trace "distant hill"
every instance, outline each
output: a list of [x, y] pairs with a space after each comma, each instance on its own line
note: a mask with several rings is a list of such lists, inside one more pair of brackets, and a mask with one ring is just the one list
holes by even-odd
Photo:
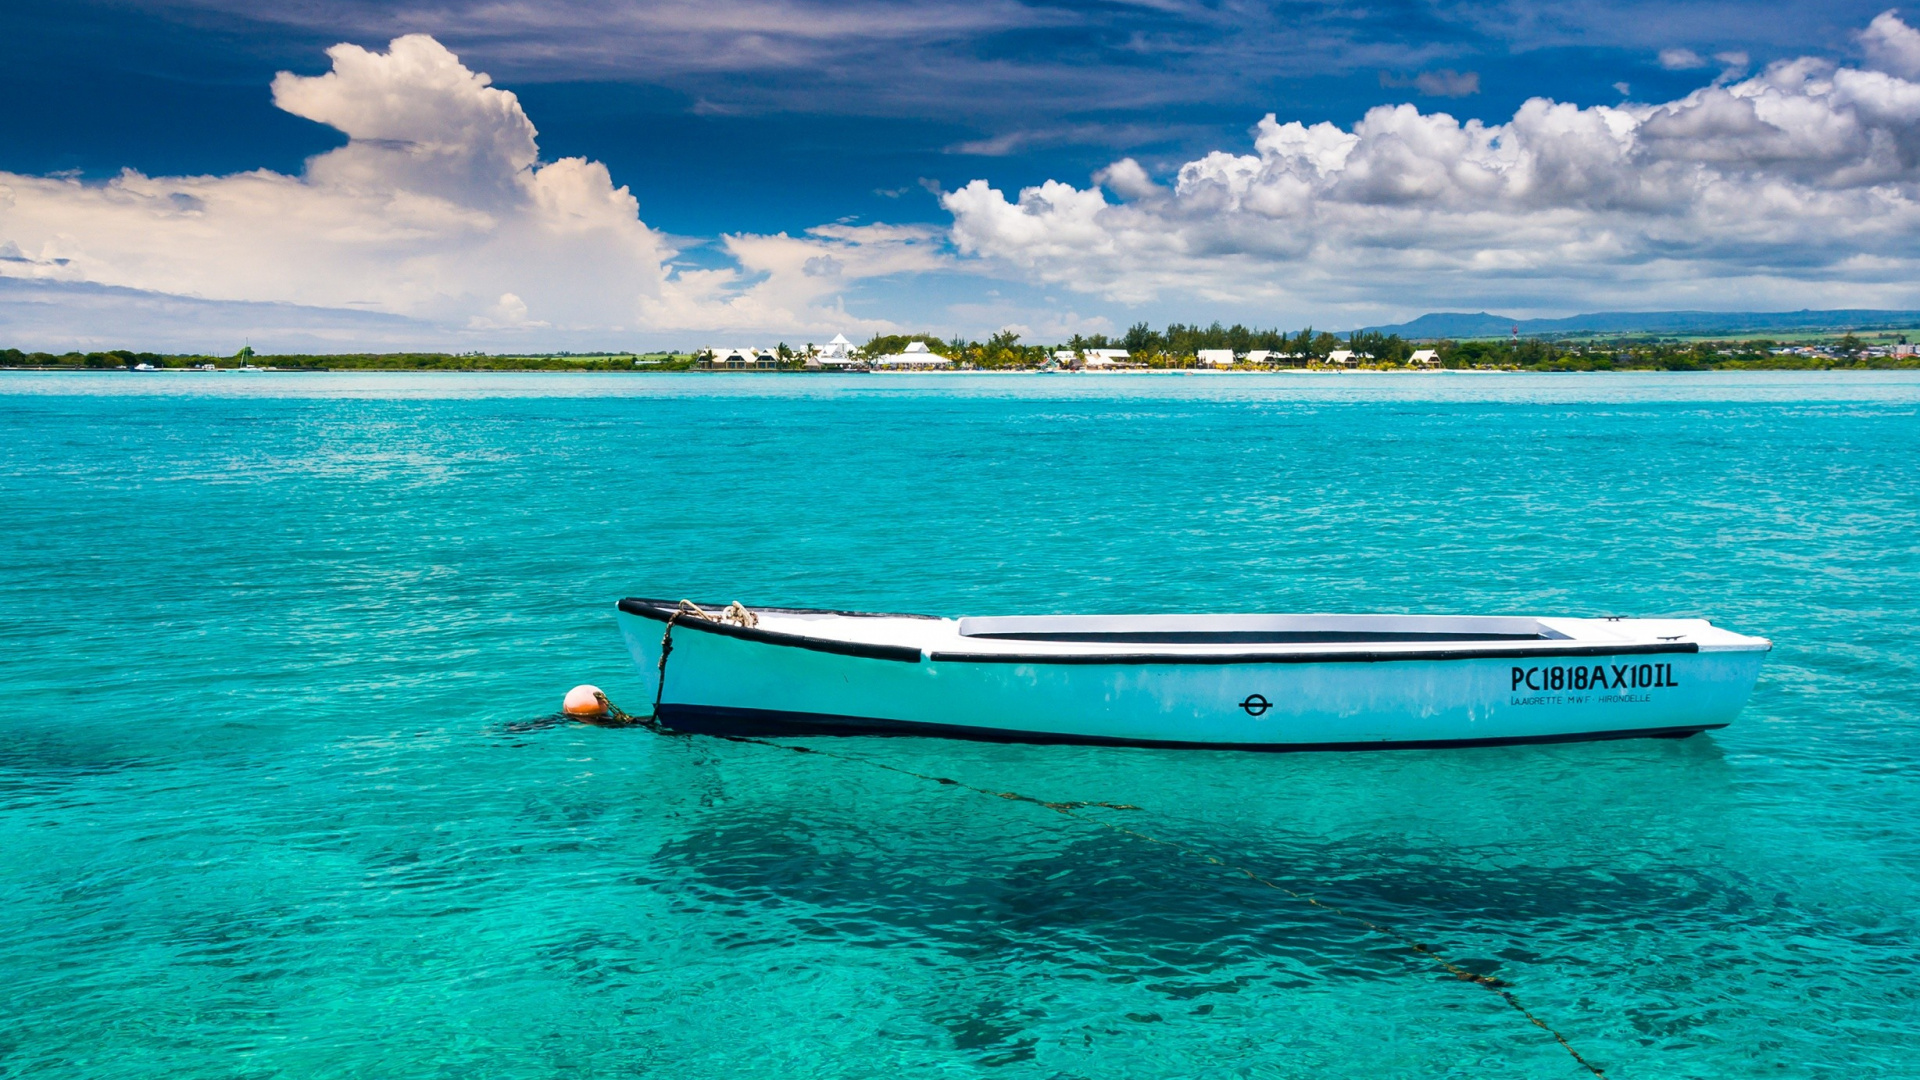
[[1522, 336], [1551, 336], [1597, 333], [1629, 335], [1634, 334], [1689, 335], [1836, 330], [1897, 329], [1920, 327], [1920, 311], [1865, 309], [1842, 309], [1783, 312], [1716, 312], [1694, 311], [1641, 312], [1601, 312], [1554, 319], [1515, 319], [1487, 313], [1429, 313], [1405, 323], [1362, 328], [1383, 333], [1396, 333], [1408, 339], [1479, 338], [1507, 336], [1517, 327]]

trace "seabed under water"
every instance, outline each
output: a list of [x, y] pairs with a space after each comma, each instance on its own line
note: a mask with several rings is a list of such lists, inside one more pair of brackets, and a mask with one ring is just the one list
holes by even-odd
[[[1132, 380], [280, 375], [265, 381], [14, 373], [0, 378], [0, 839], [0, 1076], [741, 1075], [1243, 1076], [1578, 1076], [1661, 1077], [1913, 1075], [1920, 906], [1920, 630], [1920, 378], [1905, 373]], [[1776, 642], [1751, 704], [1731, 728], [1696, 738], [1434, 752], [1263, 754], [1020, 746], [907, 739], [732, 742], [543, 720], [571, 685], [591, 680], [636, 713], [647, 697], [613, 626], [613, 600], [633, 594], [940, 613], [1291, 610], [1700, 615]]]

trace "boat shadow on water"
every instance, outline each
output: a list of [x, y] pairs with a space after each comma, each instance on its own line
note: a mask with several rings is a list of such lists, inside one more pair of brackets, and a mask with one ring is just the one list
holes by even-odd
[[[1408, 950], [1398, 942], [1229, 871], [1148, 848], [1125, 836], [1096, 832], [1011, 855], [960, 853], [928, 836], [921, 851], [903, 850], [898, 832], [876, 845], [866, 828], [761, 810], [729, 824], [703, 827], [661, 848], [653, 859], [686, 909], [733, 909], [777, 916], [799, 934], [838, 937], [853, 945], [920, 944], [969, 961], [1043, 963], [1059, 972], [1168, 979], [1161, 990], [1187, 998], [1196, 973], [1234, 969], [1256, 960], [1282, 983], [1328, 977], [1399, 978], [1407, 973]], [[1468, 866], [1418, 850], [1361, 850], [1362, 844], [1297, 845], [1269, 843], [1232, 857], [1237, 864], [1445, 947], [1449, 958], [1483, 974], [1505, 975], [1509, 965], [1583, 960], [1534, 950], [1527, 941], [1605, 937], [1609, 929], [1653, 923], [1694, 927], [1750, 911], [1762, 900], [1751, 883], [1672, 865], [1627, 872], [1597, 867]]]
[[[1513, 985], [1531, 1003], [1607, 998], [1606, 1040], [1687, 1038], [1706, 1002], [1725, 1015], [1741, 1013], [1747, 987], [1792, 963], [1793, 941], [1856, 939], [1857, 930], [1700, 851], [1738, 832], [1731, 769], [1713, 740], [1457, 751], [1287, 755], [998, 745], [930, 739], [819, 739], [755, 746], [709, 737], [661, 737], [639, 730], [582, 735], [641, 741], [594, 752], [635, 767], [630, 809], [672, 824], [630, 881], [663, 897], [685, 934], [727, 954], [795, 957], [813, 948], [905, 950], [955, 977], [1033, 988], [1055, 981], [1135, 985], [1178, 1011], [1206, 1015], [1220, 1001], [1394, 983], [1413, 993], [1447, 975], [1405, 942], [1248, 878], [1244, 870], [1402, 932], [1455, 964]], [[1123, 799], [1145, 810], [1077, 810], [1187, 849], [1157, 845], [1043, 809], [884, 772], [886, 768], [967, 779], [994, 775], [1022, 794]], [[948, 1017], [957, 1043], [984, 1038], [994, 1054], [1017, 1054], [1050, 1021], [1044, 1005], [1008, 989], [1025, 1004]], [[1646, 942], [1670, 958], [1713, 953], [1715, 965], [1673, 981]], [[1636, 823], [1694, 837], [1684, 844], [1629, 828]], [[1554, 809], [1528, 815], [1550, 790]]]
[[[998, 952], [1077, 965], [1110, 948], [1153, 950], [1155, 971], [1210, 968], [1249, 958], [1289, 960], [1318, 971], [1326, 960], [1357, 975], [1401, 975], [1401, 946], [1243, 876], [1243, 870], [1426, 936], [1497, 939], [1517, 927], [1573, 928], [1652, 921], [1697, 926], [1708, 912], [1746, 909], [1757, 895], [1751, 882], [1679, 862], [1644, 861], [1630, 868], [1587, 860], [1596, 852], [1559, 849], [1552, 865], [1529, 865], [1526, 852], [1506, 845], [1448, 847], [1338, 822], [1325, 834], [1326, 802], [1367, 803], [1376, 793], [1323, 754], [1343, 792], [1259, 791], [1274, 780], [1271, 755], [1061, 748], [1056, 757], [1132, 759], [1102, 779], [1120, 786], [1085, 813], [1187, 848], [1189, 855], [1086, 823], [1052, 818], [1038, 809], [1004, 810], [985, 798], [875, 821], [837, 801], [785, 805], [716, 781], [699, 829], [661, 847], [652, 861], [710, 907], [781, 907], [804, 933], [840, 935], [857, 944], [915, 940], [967, 957]], [[1468, 777], [1530, 767], [1520, 757], [1556, 756], [1540, 747], [1505, 751], [1405, 752], [1375, 783], [1390, 788], [1404, 769], [1425, 769], [1442, 791]], [[889, 756], [889, 766], [915, 768], [932, 747], [954, 749], [946, 773], [1047, 749], [913, 739], [912, 756]], [[1152, 791], [1146, 772], [1176, 764], [1221, 774], [1208, 792]], [[796, 743], [827, 752], [876, 752], [895, 741], [816, 739]], [[1508, 948], [1478, 958], [1484, 970], [1540, 958]], [[728, 745], [697, 737], [684, 743], [694, 766]], [[1717, 750], [1683, 754], [1708, 773], [1720, 771]], [[1474, 765], [1491, 752], [1509, 755], [1505, 770]], [[1187, 801], [1173, 812], [1154, 810], [1155, 794]], [[1097, 804], [1121, 799], [1148, 809], [1109, 810]], [[930, 783], [924, 798], [959, 801]], [[1304, 817], [1290, 812], [1289, 802], [1320, 810]], [[841, 760], [828, 768], [859, 771], [860, 763]], [[1223, 809], [1247, 819], [1237, 825], [1218, 812]]]

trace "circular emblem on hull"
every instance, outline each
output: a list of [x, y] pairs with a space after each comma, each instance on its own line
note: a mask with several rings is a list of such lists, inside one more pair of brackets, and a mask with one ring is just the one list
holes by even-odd
[[1251, 716], [1258, 717], [1262, 715], [1272, 707], [1272, 703], [1259, 694], [1255, 693], [1250, 695], [1238, 705]]

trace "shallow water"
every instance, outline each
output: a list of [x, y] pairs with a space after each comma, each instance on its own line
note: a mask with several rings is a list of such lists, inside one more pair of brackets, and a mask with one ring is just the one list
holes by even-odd
[[1731, 729], [1689, 740], [1431, 752], [1277, 755], [984, 745], [927, 740], [821, 741], [835, 752], [1043, 797], [1137, 803], [1102, 815], [1385, 923], [1511, 985], [1515, 996], [1612, 1077], [1912, 1075], [1920, 1015], [1919, 607], [1920, 379], [1909, 375], [900, 377], [118, 374], [0, 375], [0, 1076], [922, 1076], [1587, 1076], [1546, 1032], [1392, 940], [1195, 858], [1055, 814], [850, 762], [749, 745], [541, 722], [572, 683], [595, 681], [629, 708], [645, 704], [613, 623], [612, 601], [630, 594], [959, 614], [1067, 611], [1288, 610], [1700, 615], [1777, 642], [1750, 706]]

